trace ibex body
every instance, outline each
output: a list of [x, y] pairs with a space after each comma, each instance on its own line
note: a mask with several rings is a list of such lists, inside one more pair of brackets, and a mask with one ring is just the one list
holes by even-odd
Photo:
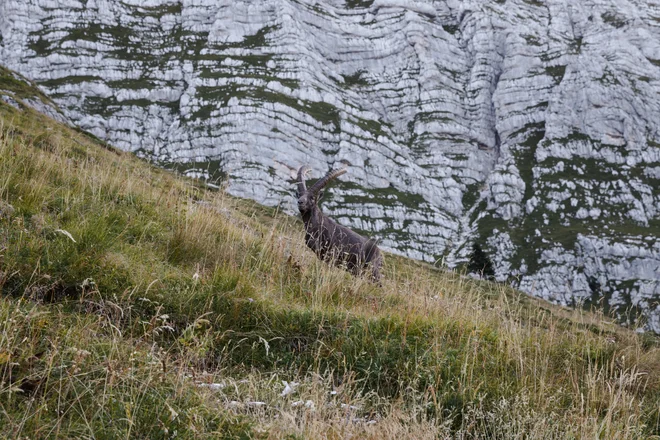
[[318, 206], [319, 193], [331, 180], [345, 173], [346, 169], [331, 171], [314, 184], [311, 188], [307, 189], [305, 181], [305, 174], [310, 171], [310, 167], [302, 166], [298, 172], [298, 205], [305, 227], [305, 238], [307, 246], [314, 251], [320, 259], [338, 266], [344, 266], [355, 275], [360, 275], [369, 269], [372, 281], [380, 283], [381, 276], [380, 271], [382, 264], [383, 258], [375, 240], [364, 237], [344, 226], [338, 224], [323, 213]]

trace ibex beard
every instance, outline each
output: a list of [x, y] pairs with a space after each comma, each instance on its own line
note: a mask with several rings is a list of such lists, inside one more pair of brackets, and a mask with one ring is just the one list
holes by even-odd
[[307, 189], [305, 179], [305, 175], [312, 169], [303, 165], [298, 171], [298, 205], [305, 227], [305, 238], [307, 246], [322, 260], [333, 265], [344, 267], [354, 275], [359, 276], [368, 273], [371, 280], [379, 284], [381, 280], [381, 269], [383, 262], [383, 257], [375, 240], [364, 237], [344, 226], [340, 225], [323, 213], [318, 206], [318, 201], [321, 190], [332, 180], [347, 172], [346, 168], [329, 172], [315, 183], [311, 188]]

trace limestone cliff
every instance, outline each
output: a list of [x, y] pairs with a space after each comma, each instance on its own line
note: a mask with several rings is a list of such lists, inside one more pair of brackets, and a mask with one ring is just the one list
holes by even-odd
[[0, 63], [36, 81], [74, 123], [117, 146], [200, 177], [227, 178], [230, 193], [292, 210], [292, 174], [303, 162], [313, 167], [317, 176], [342, 162], [350, 171], [325, 202], [325, 210], [343, 223], [381, 238], [383, 246], [415, 258], [455, 266], [466, 261], [473, 242], [479, 243], [493, 259], [497, 279], [517, 283], [523, 291], [565, 304], [600, 303], [624, 317], [626, 310], [645, 310], [650, 329], [660, 329], [660, 4], [630, 0], [493, 0], [489, 1], [315, 0], [0, 0]]

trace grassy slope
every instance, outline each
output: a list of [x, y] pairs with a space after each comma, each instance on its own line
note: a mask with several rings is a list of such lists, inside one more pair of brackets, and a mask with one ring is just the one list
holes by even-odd
[[[101, 145], [94, 140], [27, 109], [20, 111], [0, 102], [0, 431], [8, 437], [187, 438], [405, 438], [514, 438], [636, 438], [660, 434], [660, 345], [654, 336], [633, 334], [594, 314], [564, 310], [527, 297], [503, 286], [471, 280], [388, 255], [382, 289], [320, 263], [302, 244], [301, 224], [293, 218], [210, 190]], [[301, 383], [294, 393], [282, 397], [283, 380]]]

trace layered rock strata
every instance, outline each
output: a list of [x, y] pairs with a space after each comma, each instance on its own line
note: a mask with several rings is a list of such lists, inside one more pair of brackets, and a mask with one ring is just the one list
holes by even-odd
[[204, 178], [226, 177], [230, 193], [294, 211], [292, 178], [297, 167], [306, 162], [319, 176], [333, 166], [346, 163], [350, 171], [325, 202], [325, 210], [341, 222], [381, 238], [384, 247], [409, 256], [454, 267], [466, 261], [475, 240], [491, 255], [498, 280], [514, 281], [526, 292], [563, 304], [599, 303], [626, 319], [635, 310], [644, 310], [648, 327], [660, 332], [660, 19], [660, 5], [642, 1], [580, 0], [405, 1], [401, 0], [271, 0], [249, 1], [223, 0], [0, 0], [0, 62], [38, 82], [77, 125], [121, 148]]

